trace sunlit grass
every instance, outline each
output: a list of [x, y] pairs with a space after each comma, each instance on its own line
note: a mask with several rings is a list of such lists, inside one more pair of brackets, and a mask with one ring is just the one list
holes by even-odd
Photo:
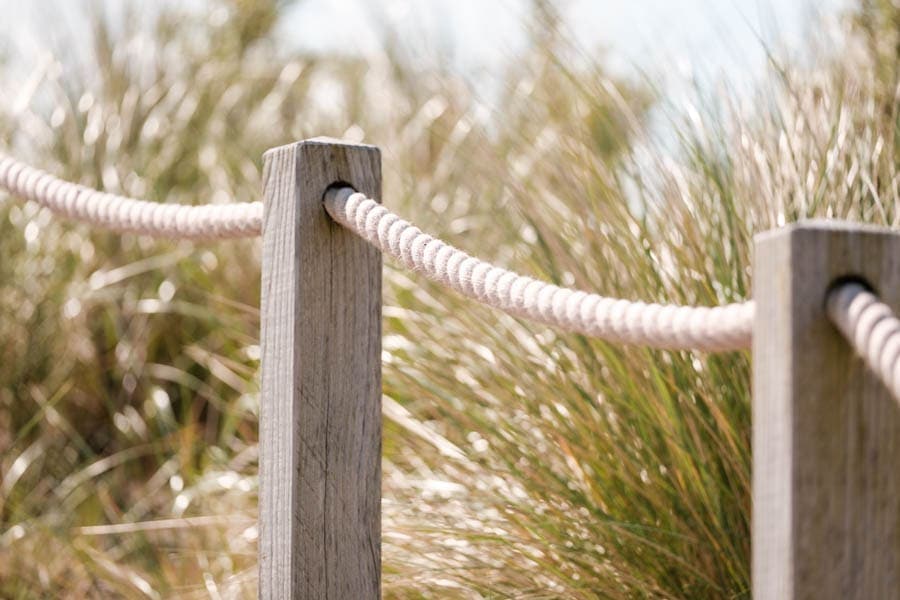
[[[499, 98], [487, 105], [450, 73], [416, 71], [398, 50], [365, 60], [284, 54], [271, 40], [280, 2], [226, 2], [226, 20], [165, 11], [157, 22], [138, 31], [96, 19], [90, 54], [76, 58], [61, 51], [23, 87], [4, 81], [0, 117], [4, 146], [56, 173], [89, 185], [158, 201], [211, 202], [258, 198], [261, 154], [270, 147], [317, 135], [363, 139], [384, 148], [385, 201], [426, 229], [479, 256], [545, 279], [626, 298], [711, 305], [750, 297], [752, 233], [812, 216], [898, 224], [896, 9], [873, 2], [849, 24], [840, 51], [801, 68], [773, 59], [769, 77], [750, 100], [727, 92], [674, 107], [644, 82], [613, 80], [558, 35], [553, 11], [539, 3], [531, 49], [503, 75]], [[750, 359], [745, 353], [710, 355], [622, 347], [559, 332], [493, 312], [387, 265], [385, 295], [384, 581], [386, 597], [653, 598], [749, 597]], [[192, 245], [103, 233], [56, 220], [34, 206], [0, 199], [0, 596], [253, 597], [256, 587], [259, 244], [253, 241]], [[666, 133], [679, 141], [673, 152], [646, 123], [653, 106], [664, 108]]]

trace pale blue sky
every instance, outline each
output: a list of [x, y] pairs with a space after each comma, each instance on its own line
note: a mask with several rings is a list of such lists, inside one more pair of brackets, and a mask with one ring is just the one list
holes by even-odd
[[[577, 43], [588, 53], [603, 52], [610, 66], [626, 75], [637, 68], [662, 73], [680, 70], [676, 77], [682, 77], [689, 71], [715, 77], [726, 76], [739, 83], [748, 81], [761, 72], [766, 60], [761, 41], [799, 47], [811, 28], [818, 27], [818, 17], [832, 15], [847, 6], [851, 0], [561, 0], [560, 4]], [[440, 54], [451, 57], [454, 68], [470, 75], [477, 73], [489, 79], [493, 70], [505, 61], [514, 60], [523, 43], [527, 0], [301, 0], [284, 23], [281, 31], [285, 44], [318, 49], [336, 49], [364, 53], [377, 51], [380, 32], [388, 27], [410, 41], [424, 61]], [[0, 11], [6, 16], [0, 24], [0, 39], [15, 39], [22, 46], [24, 57], [36, 56], [54, 29], [78, 31], [78, 17], [94, 0], [0, 0]], [[136, 0], [104, 0], [110, 6]], [[203, 6], [205, 0], [187, 0], [190, 5]]]
[[[850, 0], [561, 0], [560, 5], [577, 43], [588, 52], [602, 51], [614, 69], [626, 72], [636, 67], [652, 70], [656, 65], [668, 69], [676, 66], [745, 79], [759, 73], [765, 63], [764, 44], [801, 47], [810, 30], [820, 26], [821, 17], [831, 17], [851, 4]], [[501, 62], [514, 59], [524, 40], [523, 23], [527, 15], [528, 0], [307, 0], [294, 9], [284, 28], [285, 38], [316, 48], [340, 48], [361, 52], [376, 50], [382, 22], [416, 41], [418, 49], [451, 51], [455, 67], [465, 71], [485, 71], [489, 74]]]

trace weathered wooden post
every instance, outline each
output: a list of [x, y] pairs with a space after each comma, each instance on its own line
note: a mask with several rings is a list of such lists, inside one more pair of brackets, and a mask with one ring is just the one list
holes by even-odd
[[755, 322], [753, 348], [754, 382], [753, 421], [753, 597], [758, 600], [781, 599], [900, 599], [900, 409], [881, 382], [864, 367], [826, 315], [825, 302], [827, 291], [838, 279], [851, 277], [866, 281], [893, 310], [900, 308], [900, 234], [883, 229], [812, 222], [758, 235], [754, 268]]
[[260, 423], [259, 564], [259, 597], [273, 600], [300, 599], [367, 599], [380, 598], [381, 386], [381, 257], [379, 252], [331, 220], [321, 204], [327, 188], [340, 182], [378, 200], [381, 191], [380, 154], [377, 148], [318, 138], [273, 149], [265, 154], [262, 289], [262, 393]]

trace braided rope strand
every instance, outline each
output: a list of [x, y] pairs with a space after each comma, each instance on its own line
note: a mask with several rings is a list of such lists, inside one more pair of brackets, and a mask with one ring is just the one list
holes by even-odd
[[[618, 300], [560, 287], [519, 275], [475, 258], [426, 234], [374, 202], [348, 188], [329, 194], [326, 206], [332, 217], [408, 267], [467, 296], [514, 314], [573, 331], [613, 341], [647, 345], [660, 348], [718, 351], [746, 348], [750, 342], [753, 308], [752, 302], [708, 308], [658, 305]], [[152, 203], [103, 192], [62, 180], [0, 152], [0, 187], [19, 197], [33, 201], [57, 214], [113, 230], [180, 239], [220, 239], [257, 236], [262, 232], [263, 211], [262, 202], [196, 206]]]
[[518, 274], [478, 259], [423, 232], [373, 200], [349, 188], [339, 188], [326, 193], [325, 206], [332, 218], [408, 268], [475, 300], [510, 313], [575, 332], [616, 342], [645, 345], [665, 349], [693, 349], [707, 351], [725, 351], [748, 348], [751, 340], [754, 306], [752, 302], [737, 303], [716, 307], [697, 307], [651, 304], [614, 299], [578, 290], [563, 288]]
[[851, 282], [836, 288], [829, 293], [826, 308], [829, 316], [848, 341], [855, 351], [884, 384], [896, 400], [900, 401], [900, 320], [894, 314], [891, 308], [860, 283]]
[[[713, 307], [677, 306], [634, 302], [561, 287], [518, 274], [476, 258], [424, 232], [372, 200], [346, 186], [326, 193], [325, 207], [332, 218], [408, 268], [473, 299], [506, 312], [570, 331], [615, 342], [644, 345], [656, 348], [712, 351], [742, 350], [750, 346], [755, 306], [752, 301]], [[0, 152], [0, 187], [16, 196], [36, 202], [57, 214], [113, 230], [180, 239], [220, 239], [258, 236], [262, 233], [263, 207], [261, 202], [198, 206], [154, 203], [106, 193], [62, 180]], [[860, 283], [847, 283], [833, 290], [827, 298], [828, 315], [873, 372], [882, 380], [894, 398], [900, 401], [900, 322], [891, 309]]]
[[33, 201], [59, 215], [122, 232], [130, 232], [157, 237], [184, 239], [222, 239], [259, 236], [261, 232], [263, 209], [261, 202], [191, 206], [179, 204], [163, 204], [134, 199], [103, 192], [62, 180], [45, 172], [27, 165], [0, 152], [0, 187], [16, 196]]

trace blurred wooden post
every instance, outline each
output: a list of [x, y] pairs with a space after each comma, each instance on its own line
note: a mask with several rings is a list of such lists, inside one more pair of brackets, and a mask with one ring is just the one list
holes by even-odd
[[259, 562], [259, 590], [261, 599], [380, 599], [381, 386], [381, 254], [330, 219], [321, 204], [326, 190], [335, 183], [347, 184], [375, 199], [381, 198], [380, 154], [377, 148], [318, 138], [270, 150], [265, 154], [262, 286], [262, 392], [260, 421]]
[[867, 371], [826, 315], [824, 298], [837, 278], [855, 277], [866, 281], [893, 310], [900, 309], [900, 233], [854, 225], [814, 222], [758, 235], [753, 276], [756, 313], [753, 347], [754, 382], [753, 421], [753, 597], [758, 600], [781, 599], [900, 599], [900, 408], [877, 378]]

